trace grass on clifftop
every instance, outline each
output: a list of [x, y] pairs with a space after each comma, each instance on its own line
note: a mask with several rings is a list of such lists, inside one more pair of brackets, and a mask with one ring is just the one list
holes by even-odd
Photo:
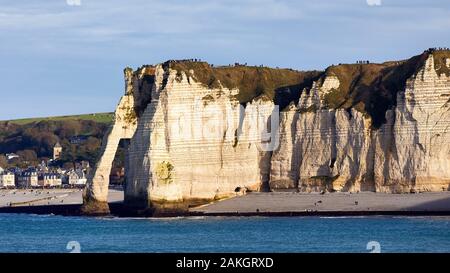
[[337, 90], [333, 90], [325, 96], [324, 100], [330, 108], [347, 108], [354, 107], [359, 111], [364, 112], [364, 103], [359, 103], [365, 101], [363, 97], [371, 95], [367, 90], [381, 73], [383, 69], [387, 68], [387, 66], [383, 64], [343, 64], [345, 65], [332, 66], [327, 69], [325, 75], [328, 76], [335, 76], [339, 79], [340, 85]]
[[[205, 62], [182, 61], [165, 63], [172, 69], [177, 70], [180, 77], [183, 71], [190, 76], [190, 70], [194, 71], [193, 78], [210, 88], [220, 88], [219, 82], [225, 87], [231, 89], [235, 88], [239, 89], [239, 93], [236, 97], [243, 105], [255, 98], [263, 95], [272, 100], [283, 109], [292, 102], [298, 103], [299, 97], [304, 89], [309, 90], [314, 82], [323, 83], [326, 76], [336, 76], [340, 82], [339, 88], [330, 91], [324, 98], [326, 107], [332, 109], [356, 109], [372, 119], [372, 126], [377, 129], [386, 122], [385, 115], [387, 110], [396, 106], [397, 93], [405, 89], [406, 81], [417, 73], [423, 66], [431, 51], [426, 51], [405, 61], [394, 61], [377, 64], [345, 64], [328, 67], [325, 72], [315, 71], [297, 71], [289, 69], [277, 69], [265, 67], [245, 66], [241, 65], [224, 67], [213, 67]], [[432, 50], [435, 62], [435, 68], [439, 74], [450, 75], [450, 69], [447, 65], [447, 60], [450, 56], [450, 50]]]
[[433, 52], [433, 53], [435, 64], [435, 68], [440, 76], [440, 74], [445, 74], [446, 76], [450, 76], [450, 67], [447, 66], [447, 59], [450, 58], [450, 50], [441, 50]]
[[219, 82], [225, 87], [229, 89], [239, 88], [239, 93], [236, 97], [240, 103], [246, 103], [259, 96], [265, 95], [268, 99], [274, 99], [276, 94], [277, 90], [299, 86], [318, 72], [305, 72], [288, 69], [280, 69], [264, 67], [248, 66], [241, 65], [225, 67], [211, 67], [207, 62], [176, 62], [170, 64], [170, 68], [178, 71], [181, 77], [181, 72], [185, 72], [189, 76], [191, 70], [195, 71], [193, 77], [198, 81], [210, 88], [220, 88]]
[[107, 124], [112, 123], [114, 117], [114, 113], [95, 113], [93, 114], [72, 115], [62, 116], [47, 117], [35, 118], [29, 118], [12, 120], [6, 121], [8, 122], [20, 125], [23, 125], [35, 122], [46, 121], [54, 121], [77, 120], [90, 120], [94, 121], [98, 123], [105, 123]]
[[[363, 113], [372, 118], [372, 126], [376, 129], [386, 122], [385, 115], [386, 111], [396, 106], [396, 97], [398, 92], [405, 89], [406, 81], [411, 77], [417, 73], [424, 64], [430, 53], [423, 53], [423, 54], [413, 57], [405, 61], [391, 62], [387, 62], [380, 64], [347, 64], [329, 67], [326, 71], [324, 75], [333, 75], [339, 78], [340, 84], [339, 88], [326, 95], [324, 99], [329, 108], [341, 108], [348, 109], [353, 108]], [[441, 63], [445, 64], [447, 54], [443, 54], [435, 51], [432, 55]], [[444, 73], [443, 65], [436, 64], [436, 70], [439, 66]]]
[[[345, 64], [328, 67], [325, 72], [315, 71], [297, 71], [289, 69], [276, 69], [272, 68], [237, 65], [239, 66], [213, 67], [205, 62], [182, 61], [165, 63], [172, 69], [177, 70], [179, 78], [183, 72], [190, 76], [193, 70], [193, 78], [210, 88], [220, 88], [219, 82], [225, 87], [231, 89], [235, 88], [239, 89], [239, 93], [236, 97], [243, 105], [255, 98], [263, 95], [272, 100], [283, 109], [292, 102], [298, 103], [301, 94], [304, 89], [309, 90], [315, 81], [322, 83], [326, 76], [336, 76], [340, 82], [340, 87], [332, 91], [323, 97], [327, 108], [334, 109], [342, 108], [347, 109], [354, 108], [372, 118], [372, 125], [377, 128], [386, 121], [385, 116], [386, 111], [396, 105], [396, 95], [398, 91], [404, 90], [406, 80], [416, 73], [424, 63], [428, 56], [425, 52], [406, 61], [394, 62], [388, 62], [380, 64]], [[445, 62], [444, 56], [440, 56], [440, 62]]]

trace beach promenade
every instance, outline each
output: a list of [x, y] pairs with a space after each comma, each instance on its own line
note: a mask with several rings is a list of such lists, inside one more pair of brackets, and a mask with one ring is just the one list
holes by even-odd
[[[27, 207], [31, 206], [60, 205], [82, 205], [82, 189], [12, 189], [8, 190], [4, 189], [0, 191], [0, 208], [5, 207], [16, 207], [23, 206]], [[109, 191], [109, 202], [123, 202], [123, 191], [119, 190], [111, 189]]]

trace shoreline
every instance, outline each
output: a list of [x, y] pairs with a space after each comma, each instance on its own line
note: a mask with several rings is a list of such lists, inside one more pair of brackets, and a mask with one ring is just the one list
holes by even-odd
[[[243, 217], [290, 217], [325, 216], [333, 217], [354, 216], [450, 216], [450, 192], [431, 192], [411, 194], [396, 194], [364, 192], [360, 193], [328, 193], [324, 194], [312, 193], [279, 192], [261, 193], [253, 192], [248, 194], [190, 208], [188, 211], [162, 212], [155, 214], [150, 217], [180, 217], [198, 216]], [[0, 200], [0, 213], [49, 214], [68, 216], [83, 216], [81, 212], [81, 191], [77, 190], [70, 191], [54, 189], [38, 194], [34, 191], [26, 190], [0, 191], [3, 196]], [[121, 217], [148, 217], [129, 210], [123, 203], [123, 191], [115, 190], [110, 190], [109, 204], [112, 216]], [[23, 204], [11, 206], [5, 205], [7, 200], [15, 200], [15, 204]], [[49, 196], [43, 196], [44, 193]]]
[[[182, 213], [176, 213], [160, 214], [149, 217], [147, 216], [140, 216], [136, 214], [124, 212], [125, 210], [121, 204], [110, 204], [111, 214], [108, 216], [123, 218], [135, 217], [138, 216], [143, 218], [188, 217], [326, 217], [379, 216], [403, 216], [407, 217], [428, 216], [450, 216], [450, 211], [307, 211], [303, 212], [297, 211], [271, 212], [237, 212], [215, 213], [190, 212]], [[72, 216], [89, 217], [94, 217], [92, 216], [86, 216], [81, 214], [81, 205], [45, 205], [43, 206], [33, 206], [27, 207], [23, 206], [13, 207], [4, 207], [0, 208], [0, 214], [24, 214], [47, 215]]]

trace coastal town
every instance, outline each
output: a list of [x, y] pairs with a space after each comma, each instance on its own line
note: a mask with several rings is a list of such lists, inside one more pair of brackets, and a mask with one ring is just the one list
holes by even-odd
[[[65, 150], [64, 146], [58, 141], [52, 147], [50, 158], [41, 157], [38, 164], [34, 161], [29, 161], [23, 152], [0, 154], [4, 160], [0, 161], [0, 208], [45, 206], [54, 205], [78, 205], [82, 203], [82, 192], [86, 185], [88, 176], [92, 170], [92, 163], [84, 159], [75, 160], [69, 164], [60, 162], [69, 151]], [[111, 184], [109, 200], [113, 202], [119, 202], [123, 200], [123, 191], [122, 186], [124, 179], [124, 172], [123, 168], [113, 168], [110, 177]], [[85, 143], [85, 138], [76, 136], [70, 138], [70, 143], [79, 145]]]
[[[44, 188], [51, 188], [84, 187], [87, 181], [87, 176], [91, 168], [88, 161], [75, 162], [74, 167], [72, 168], [65, 168], [56, 166], [52, 166], [52, 162], [54, 162], [60, 158], [63, 152], [63, 148], [58, 141], [53, 148], [53, 158], [47, 161], [42, 161], [38, 166], [29, 166], [25, 168], [15, 167], [4, 168], [0, 166], [0, 188], [12, 189], [14, 188], [21, 189]], [[5, 154], [6, 159], [10, 162], [14, 160], [20, 160], [20, 156], [14, 153]]]

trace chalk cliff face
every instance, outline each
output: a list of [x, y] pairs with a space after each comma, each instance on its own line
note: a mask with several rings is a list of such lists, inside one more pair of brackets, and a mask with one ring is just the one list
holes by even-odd
[[449, 132], [450, 126], [450, 110], [449, 106], [450, 92], [450, 78], [445, 73], [439, 74], [436, 70], [434, 59], [430, 54], [424, 66], [415, 76], [408, 79], [405, 91], [397, 93], [397, 107], [387, 113], [387, 121], [377, 133], [375, 141], [375, 184], [378, 191], [399, 192], [407, 191], [411, 188], [429, 191], [437, 191], [448, 190], [450, 182], [450, 136]]
[[330, 109], [324, 106], [324, 98], [331, 90], [339, 87], [339, 80], [333, 76], [324, 78], [323, 84], [315, 83], [309, 92], [303, 92], [297, 107], [292, 105], [281, 117], [280, 130], [281, 147], [272, 156], [270, 185], [272, 189], [297, 188], [301, 191], [335, 190], [344, 191], [408, 192], [412, 190], [423, 191], [437, 191], [448, 190], [450, 183], [449, 161], [450, 157], [449, 133], [450, 115], [449, 109], [450, 89], [450, 78], [445, 73], [439, 74], [435, 67], [435, 59], [431, 53], [419, 71], [406, 81], [405, 90], [398, 90], [396, 98], [396, 108], [386, 111], [386, 122], [379, 128], [373, 129], [371, 117], [352, 108], [346, 109]]
[[297, 188], [301, 191], [341, 190], [345, 191], [366, 190], [373, 190], [366, 175], [371, 172], [373, 158], [370, 158], [370, 145], [371, 141], [370, 120], [361, 113], [353, 109], [346, 110], [342, 109], [327, 109], [324, 105], [322, 97], [334, 88], [338, 87], [340, 83], [335, 76], [324, 78], [323, 84], [315, 83], [309, 91], [305, 90], [300, 98], [298, 106], [291, 105], [289, 109], [281, 115], [280, 132], [280, 138], [281, 144], [279, 149], [275, 150], [271, 159], [271, 173], [270, 185], [271, 189], [284, 189]]
[[155, 69], [155, 84], [151, 91], [152, 100], [139, 119], [136, 132], [129, 146], [129, 163], [127, 168], [126, 201], [130, 206], [144, 207], [150, 203], [193, 203], [217, 199], [234, 194], [237, 187], [261, 190], [264, 179], [268, 180], [268, 168], [269, 158], [266, 153], [258, 148], [265, 123], [256, 123], [257, 118], [267, 120], [275, 106], [271, 101], [263, 98], [256, 99], [247, 104], [245, 108], [233, 97], [238, 91], [225, 88], [209, 89], [192, 79], [193, 75], [179, 74], [174, 70], [164, 70], [160, 64]]
[[[323, 72], [306, 74], [289, 70], [283, 71], [259, 68], [237, 67], [238, 73], [228, 68], [211, 68], [208, 64], [194, 62], [166, 63], [155, 66], [145, 66], [135, 71], [125, 70], [126, 92], [116, 113], [118, 118], [129, 105], [134, 108], [131, 120], [117, 119], [113, 130], [107, 137], [103, 156], [89, 185], [85, 200], [104, 200], [105, 191], [98, 189], [104, 179], [104, 165], [112, 161], [110, 147], [118, 144], [117, 138], [130, 138], [126, 175], [125, 201], [129, 207], [137, 209], [184, 209], [188, 206], [234, 195], [243, 190], [350, 191], [408, 192], [412, 190], [425, 191], [448, 190], [450, 183], [450, 108], [449, 51], [430, 51], [406, 61], [377, 64], [365, 64], [332, 66]], [[283, 108], [279, 113], [278, 104]]]

